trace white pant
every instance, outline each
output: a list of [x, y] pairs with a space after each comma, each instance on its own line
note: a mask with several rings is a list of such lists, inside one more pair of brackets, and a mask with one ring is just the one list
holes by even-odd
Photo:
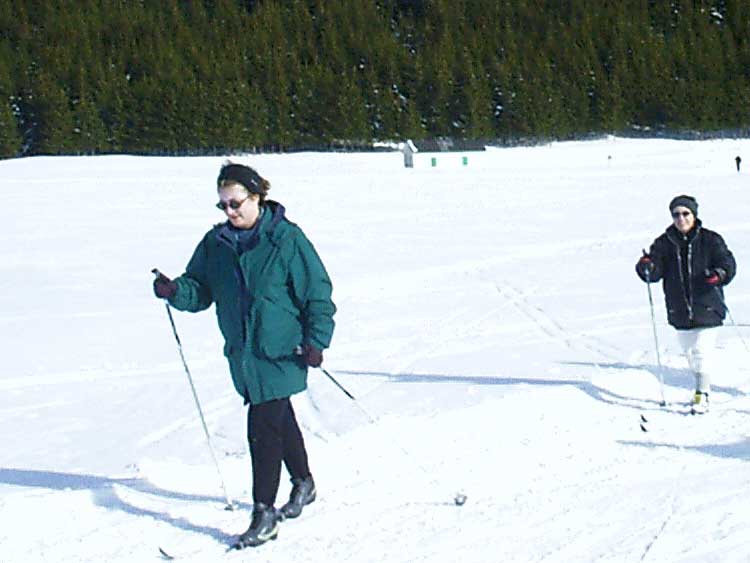
[[716, 372], [715, 359], [716, 355], [715, 344], [718, 332], [717, 327], [713, 327], [677, 331], [678, 339], [687, 358], [689, 366], [695, 377], [696, 383], [696, 390], [706, 393], [710, 392], [711, 376]]

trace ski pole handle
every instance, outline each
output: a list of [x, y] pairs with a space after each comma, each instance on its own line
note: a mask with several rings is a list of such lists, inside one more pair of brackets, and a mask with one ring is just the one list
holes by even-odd
[[[651, 283], [650, 276], [651, 278], [651, 272], [649, 268], [645, 268], [644, 271], [646, 278], [646, 283], [649, 284]], [[642, 248], [642, 257], [649, 257], [648, 253], [646, 252], [645, 248]], [[650, 294], [650, 289], [649, 291], [649, 296]]]
[[153, 287], [154, 293], [157, 298], [168, 300], [172, 298], [177, 293], [177, 284], [158, 270], [157, 268], [153, 268], [151, 271], [154, 275]]

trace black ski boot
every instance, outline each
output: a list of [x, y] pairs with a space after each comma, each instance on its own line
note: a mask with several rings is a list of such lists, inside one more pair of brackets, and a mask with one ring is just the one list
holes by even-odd
[[240, 535], [237, 541], [233, 546], [236, 549], [242, 549], [246, 547], [255, 547], [264, 543], [269, 540], [276, 540], [278, 533], [278, 522], [276, 508], [268, 506], [262, 503], [256, 503], [254, 506], [251, 523], [249, 527], [244, 533]]
[[311, 475], [305, 478], [292, 479], [293, 488], [291, 492], [289, 501], [279, 509], [284, 518], [296, 518], [301, 514], [303, 507], [313, 502], [316, 498], [316, 490], [314, 481]]

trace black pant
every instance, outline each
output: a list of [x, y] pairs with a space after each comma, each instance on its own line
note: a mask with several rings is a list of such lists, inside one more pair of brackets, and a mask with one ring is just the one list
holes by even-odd
[[282, 460], [293, 479], [310, 477], [307, 454], [302, 434], [299, 428], [291, 402], [289, 398], [283, 398], [249, 406], [248, 412], [248, 437], [252, 461], [253, 481], [253, 500], [270, 506], [274, 505], [279, 486]]

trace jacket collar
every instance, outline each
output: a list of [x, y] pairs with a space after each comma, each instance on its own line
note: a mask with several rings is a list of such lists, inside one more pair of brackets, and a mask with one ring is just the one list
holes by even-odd
[[673, 242], [680, 243], [686, 242], [690, 243], [694, 241], [702, 229], [702, 223], [700, 219], [696, 218], [693, 228], [684, 236], [672, 223], [666, 230], [668, 236]]
[[257, 246], [262, 236], [267, 236], [272, 241], [277, 240], [281, 233], [276, 227], [285, 218], [285, 209], [282, 204], [269, 200], [262, 209], [256, 225], [249, 229], [237, 229], [228, 220], [223, 223], [216, 225], [216, 238], [230, 247], [239, 254], [251, 250]]

